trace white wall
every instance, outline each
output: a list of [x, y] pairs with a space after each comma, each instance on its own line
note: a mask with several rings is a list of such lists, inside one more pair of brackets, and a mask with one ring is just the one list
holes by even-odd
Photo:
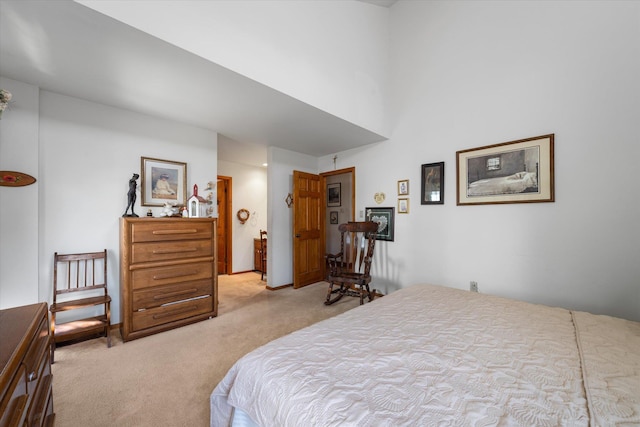
[[0, 77], [0, 88], [12, 92], [13, 98], [0, 121], [0, 170], [15, 171], [25, 173], [36, 178], [36, 183], [22, 187], [8, 187], [0, 186], [0, 309], [34, 303], [38, 301], [38, 218], [40, 182], [38, 146], [38, 117], [39, 91], [37, 87], [14, 80]]
[[[339, 154], [344, 164], [354, 163], [357, 173], [357, 210], [373, 204], [373, 194], [381, 190], [387, 194], [386, 206], [397, 206], [396, 180], [410, 178], [411, 212], [396, 216], [395, 242], [377, 242], [374, 287], [388, 291], [424, 281], [468, 290], [471, 279], [477, 281], [481, 292], [640, 320], [640, 212], [636, 174], [640, 148], [640, 24], [640, 2], [463, 2], [399, 2], [391, 9], [392, 109], [392, 139], [372, 147]], [[555, 203], [470, 206], [456, 206], [456, 151], [555, 132]], [[421, 164], [445, 160], [445, 205], [419, 205]], [[320, 170], [329, 170], [333, 159], [329, 156], [320, 160]]]
[[[267, 225], [267, 168], [249, 166], [232, 162], [218, 160], [218, 175], [232, 177], [232, 210], [231, 214], [232, 226], [232, 273], [249, 271], [254, 269], [254, 246], [253, 239], [260, 237], [259, 230], [268, 230]], [[249, 220], [242, 224], [237, 218], [236, 213], [243, 208], [250, 212]]]
[[170, 1], [106, 1], [77, 0], [82, 4], [227, 68], [323, 110], [382, 135], [388, 133], [388, 9], [353, 0], [329, 1], [243, 0], [191, 1], [186, 8], [184, 2]]
[[[217, 174], [217, 133], [126, 111], [45, 91], [40, 91], [38, 107], [29, 109], [34, 118], [26, 122], [20, 120], [16, 134], [29, 141], [35, 133], [39, 153], [33, 149], [33, 142], [23, 145], [18, 152], [23, 156], [35, 158], [39, 165], [38, 184], [38, 203], [26, 196], [22, 196], [34, 210], [17, 211], [12, 222], [2, 213], [2, 266], [0, 290], [5, 307], [51, 300], [53, 252], [82, 252], [107, 249], [109, 258], [108, 278], [110, 294], [114, 296], [112, 306], [112, 323], [120, 323], [119, 290], [119, 220], [127, 205], [128, 181], [134, 172], [140, 174], [140, 157], [148, 157], [187, 162], [187, 194], [191, 195], [193, 183], [204, 189], [208, 181], [215, 181]], [[19, 89], [14, 95], [16, 105], [32, 105], [37, 98], [37, 88], [30, 89], [27, 84], [26, 98]], [[20, 251], [25, 260], [39, 260], [24, 267], [24, 261], [5, 266], [5, 255], [11, 251]], [[149, 207], [140, 207], [141, 198], [138, 194], [134, 212], [143, 217]], [[11, 233], [4, 231], [15, 224], [24, 224], [23, 228]], [[28, 167], [12, 161], [11, 165], [30, 171]], [[162, 208], [151, 208], [156, 216]], [[12, 255], [7, 255], [7, 262], [16, 258]], [[138, 190], [142, 187], [139, 179]]]

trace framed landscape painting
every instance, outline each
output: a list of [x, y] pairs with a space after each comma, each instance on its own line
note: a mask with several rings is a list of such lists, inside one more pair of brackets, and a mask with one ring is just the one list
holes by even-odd
[[547, 202], [554, 202], [554, 134], [535, 137], [459, 151], [456, 153], [457, 179], [457, 205], [463, 205]]

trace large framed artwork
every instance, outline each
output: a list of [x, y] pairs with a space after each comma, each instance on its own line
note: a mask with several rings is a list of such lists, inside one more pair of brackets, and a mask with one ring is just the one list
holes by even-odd
[[439, 162], [437, 163], [423, 164], [421, 168], [421, 205], [444, 204], [444, 162]]
[[463, 205], [547, 202], [554, 202], [554, 134], [529, 138], [459, 151], [456, 153], [457, 179], [457, 205]]
[[378, 228], [376, 236], [376, 240], [394, 241], [394, 207], [368, 207], [365, 208], [367, 220], [378, 223]]
[[141, 184], [142, 206], [163, 206], [167, 203], [174, 205], [186, 205], [186, 185], [187, 167], [186, 163], [145, 157], [141, 157]]

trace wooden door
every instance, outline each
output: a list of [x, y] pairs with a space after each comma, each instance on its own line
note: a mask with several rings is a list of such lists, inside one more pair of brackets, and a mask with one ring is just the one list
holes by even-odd
[[218, 176], [217, 185], [217, 205], [218, 209], [217, 234], [217, 248], [218, 274], [231, 274], [232, 259], [231, 254], [232, 240], [231, 227], [232, 223], [230, 219], [231, 207], [231, 177], [222, 176]]
[[323, 248], [324, 244], [324, 221], [321, 220], [322, 192], [320, 176], [298, 171], [293, 171], [293, 208], [294, 212], [293, 219], [293, 287], [298, 288], [324, 280], [323, 272], [324, 258]]

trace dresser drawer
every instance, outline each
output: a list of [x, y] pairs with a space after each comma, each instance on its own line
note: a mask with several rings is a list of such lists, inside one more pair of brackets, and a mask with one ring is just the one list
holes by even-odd
[[161, 307], [158, 307], [142, 311], [133, 312], [133, 330], [136, 331], [144, 329], [195, 316], [212, 312], [213, 308], [213, 296], [177, 303]]
[[136, 222], [131, 224], [131, 243], [166, 241], [201, 239], [212, 239], [213, 233], [213, 223], [209, 221], [201, 221], [195, 220], [184, 219], [176, 221], [169, 221], [163, 226], [161, 221], [146, 221]]
[[132, 273], [132, 289], [134, 290], [163, 285], [179, 283], [190, 281], [212, 278], [213, 274], [213, 266], [211, 262], [199, 262], [162, 267], [158, 267], [134, 270]]
[[210, 240], [188, 240], [182, 241], [142, 243], [132, 244], [132, 263], [138, 263], [170, 260], [201, 257], [208, 257], [212, 256], [213, 250]]
[[213, 291], [213, 283], [212, 279], [204, 279], [206, 280], [195, 281], [171, 285], [167, 285], [139, 290], [133, 292], [133, 310], [137, 311], [141, 309], [147, 309], [160, 306], [164, 304], [205, 295], [211, 295]]
[[47, 369], [43, 374], [39, 382], [39, 386], [32, 400], [27, 418], [29, 426], [41, 426], [43, 423], [47, 415], [51, 413], [52, 409], [50, 404], [52, 389], [52, 377], [49, 364], [46, 364]]
[[46, 367], [48, 367], [49, 333], [47, 319], [42, 319], [35, 338], [31, 343], [22, 363], [25, 365], [27, 384], [27, 391], [29, 395], [33, 395], [38, 385], [41, 380]]
[[6, 389], [6, 393], [0, 402], [0, 427], [22, 425], [25, 415], [28, 398], [25, 379], [26, 375], [24, 365], [20, 364], [11, 382]]

